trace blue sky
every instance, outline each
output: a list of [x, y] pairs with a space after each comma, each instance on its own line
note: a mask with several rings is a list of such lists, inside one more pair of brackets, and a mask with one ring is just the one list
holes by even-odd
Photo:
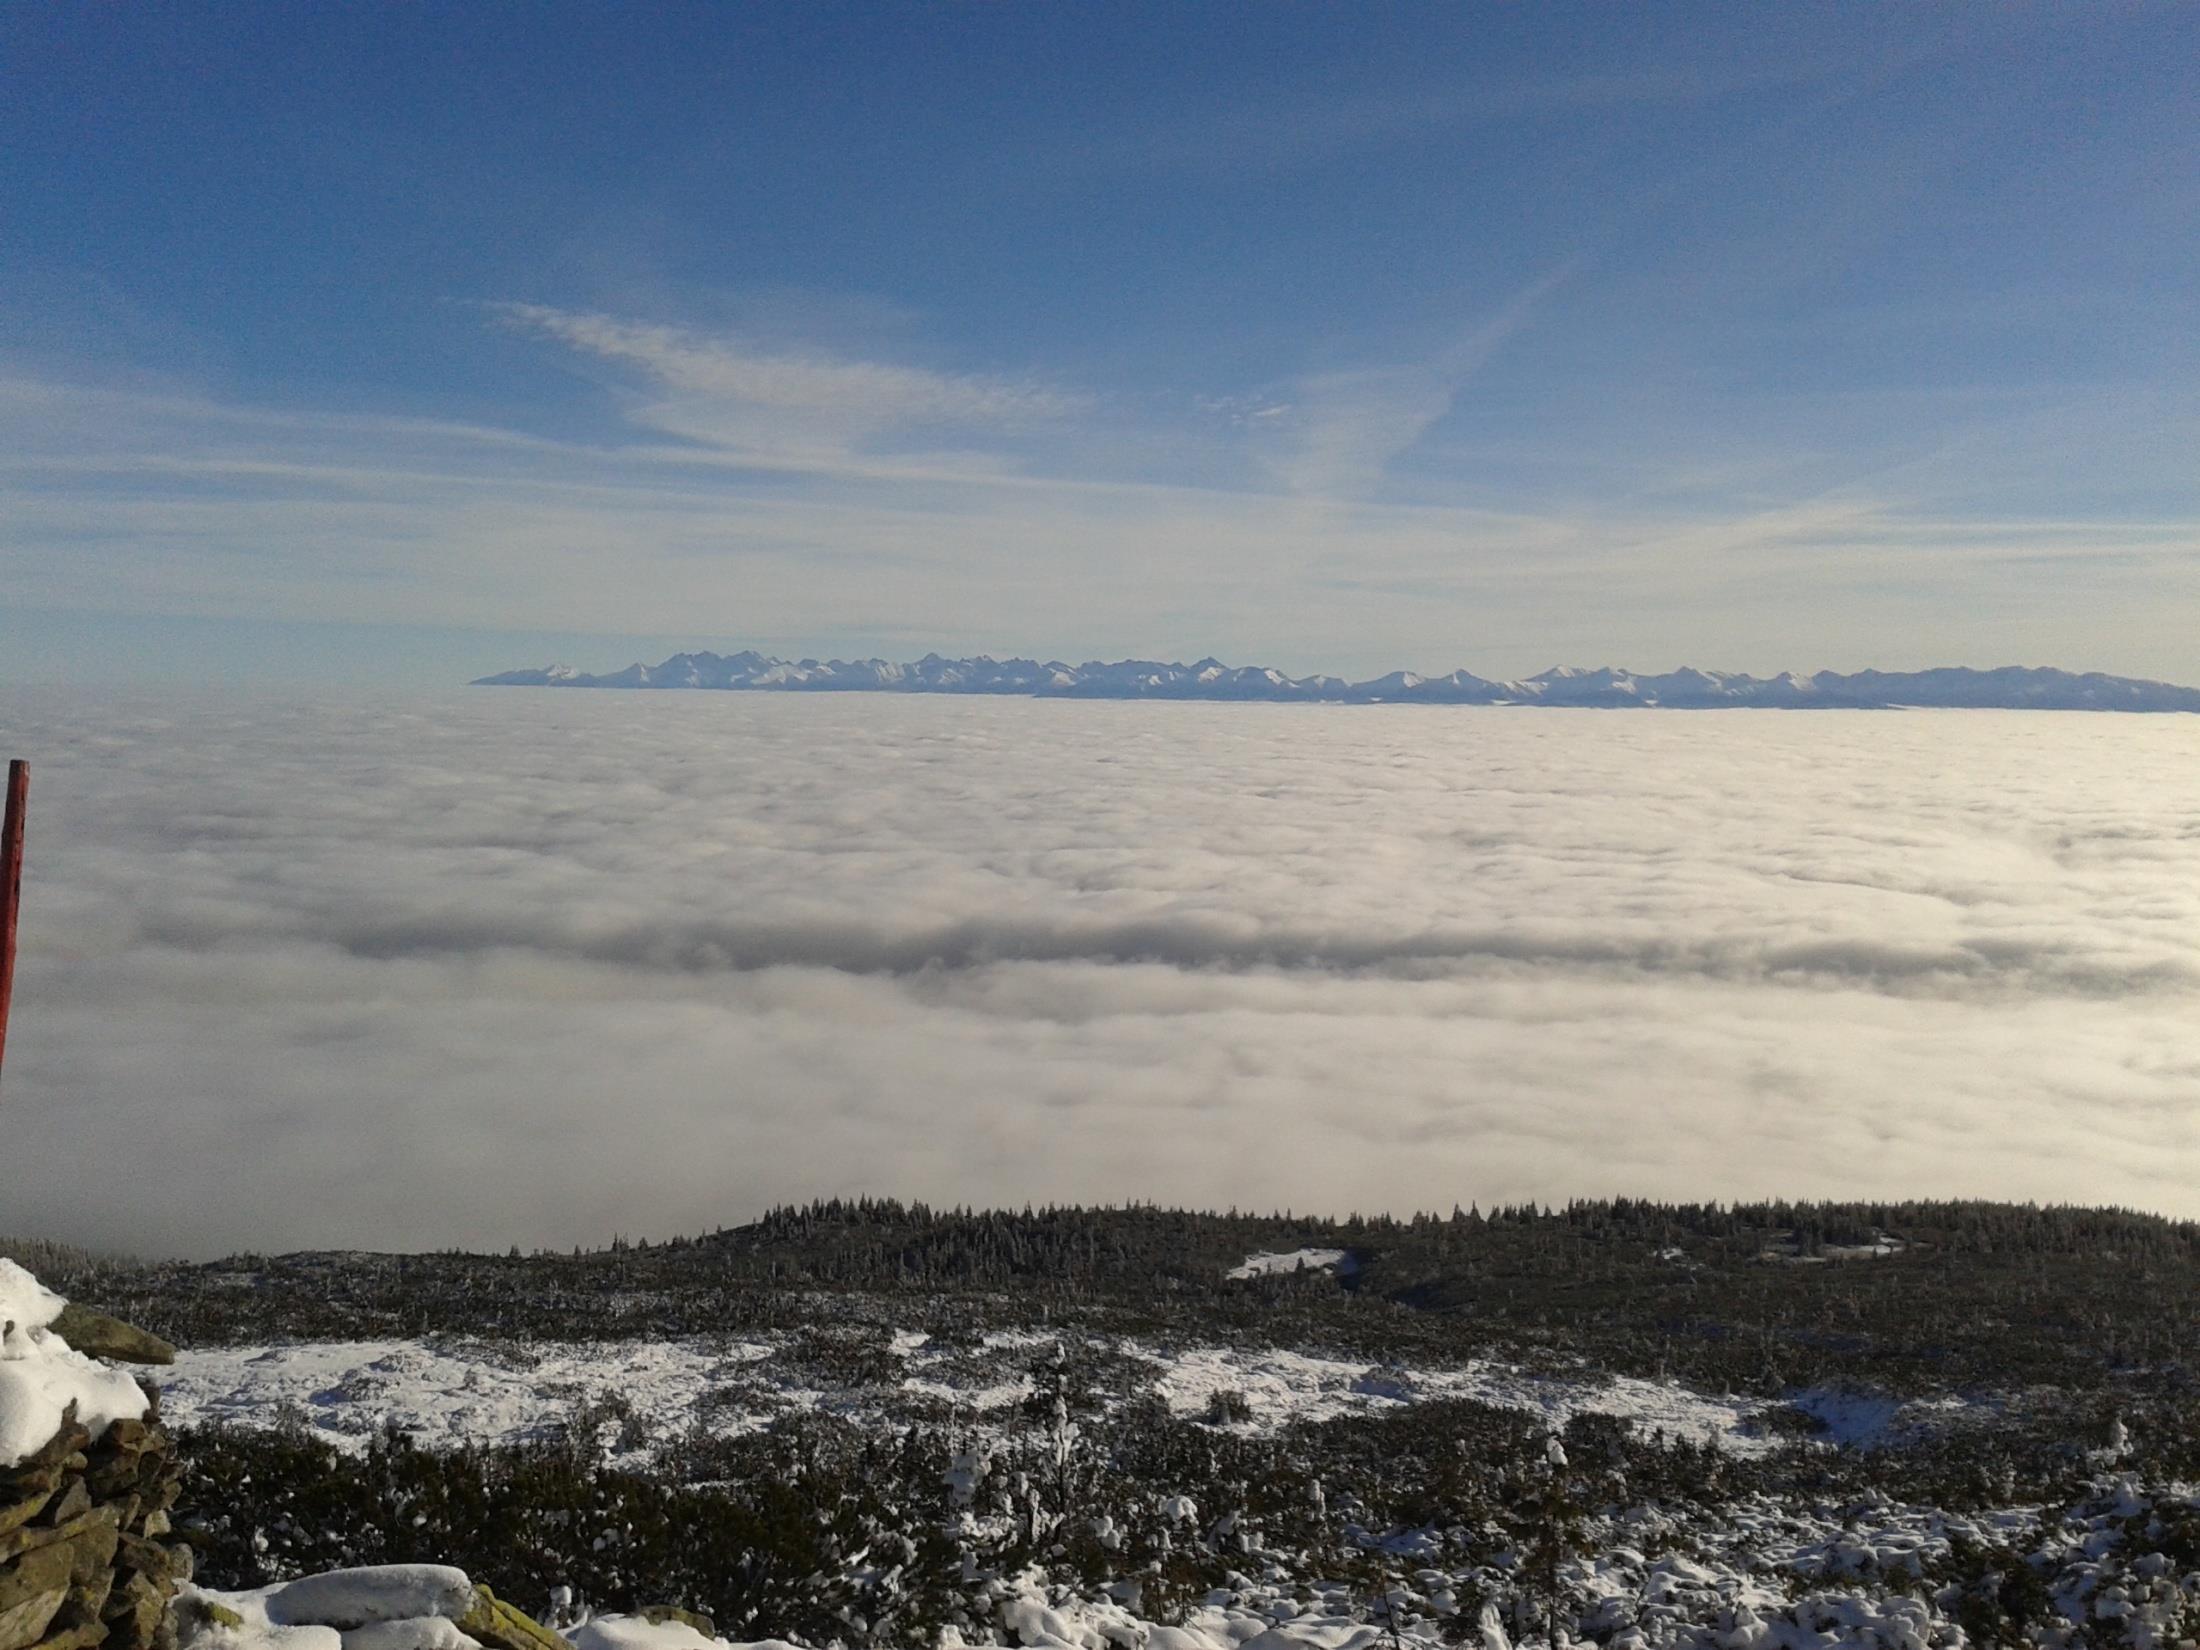
[[806, 653], [1215, 654], [1298, 669], [1530, 671], [1556, 661], [1758, 669], [2048, 662], [2200, 682], [2200, 11], [2190, 7], [1433, 6], [190, 6], [0, 9], [0, 679], [446, 680], [559, 657], [600, 669], [692, 644]]

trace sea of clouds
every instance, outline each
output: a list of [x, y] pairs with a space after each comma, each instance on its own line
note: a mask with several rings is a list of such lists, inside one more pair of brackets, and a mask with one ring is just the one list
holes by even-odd
[[5, 749], [35, 760], [23, 951], [0, 1106], [0, 1228], [146, 1252], [595, 1242], [732, 1225], [771, 1202], [854, 1190], [977, 1203], [1129, 1199], [1333, 1211], [1622, 1193], [1671, 1197], [1952, 1195], [2114, 1202], [2200, 1216], [2200, 719], [2005, 713], [1590, 712], [1412, 707], [1218, 706], [482, 690], [398, 705], [12, 697], [0, 710]]

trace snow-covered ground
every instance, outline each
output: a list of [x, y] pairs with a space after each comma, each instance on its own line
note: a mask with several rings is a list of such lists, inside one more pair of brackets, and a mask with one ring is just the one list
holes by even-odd
[[[289, 1414], [335, 1442], [361, 1445], [392, 1423], [431, 1448], [471, 1443], [514, 1444], [542, 1438], [584, 1409], [621, 1398], [660, 1433], [676, 1430], [706, 1411], [721, 1432], [766, 1425], [773, 1411], [760, 1390], [752, 1404], [715, 1406], [711, 1396], [735, 1384], [747, 1393], [752, 1369], [771, 1349], [751, 1342], [724, 1347], [695, 1342], [602, 1343], [503, 1347], [491, 1344], [383, 1340], [183, 1351], [161, 1378], [163, 1414], [172, 1425], [233, 1424], [265, 1427]], [[788, 1406], [816, 1406], [825, 1395], [792, 1385], [777, 1389]]]
[[[904, 1331], [888, 1343], [902, 1370], [901, 1379], [836, 1389], [820, 1386], [815, 1368], [783, 1358], [781, 1345], [763, 1338], [733, 1342], [666, 1341], [515, 1345], [475, 1342], [389, 1340], [184, 1351], [162, 1380], [164, 1413], [176, 1424], [270, 1425], [285, 1415], [340, 1443], [360, 1445], [393, 1423], [426, 1444], [515, 1443], [541, 1438], [582, 1412], [616, 1400], [633, 1415], [632, 1447], [643, 1449], [699, 1425], [719, 1434], [752, 1431], [791, 1411], [807, 1409], [886, 1419], [940, 1406], [977, 1425], [1017, 1404], [1033, 1390], [1027, 1370], [1051, 1340], [1039, 1334], [996, 1335], [981, 1355], [935, 1348], [920, 1334]], [[1556, 1425], [1582, 1411], [1619, 1415], [1639, 1427], [1752, 1453], [1768, 1446], [1752, 1425], [1761, 1401], [1707, 1397], [1675, 1384], [1629, 1379], [1558, 1379], [1483, 1360], [1451, 1368], [1386, 1366], [1288, 1351], [1220, 1347], [1164, 1348], [1126, 1340], [1114, 1349], [1151, 1367], [1153, 1387], [1178, 1414], [1204, 1415], [1217, 1392], [1242, 1394], [1250, 1414], [1240, 1425], [1262, 1431], [1438, 1398], [1466, 1398], [1539, 1414]]]
[[1263, 1252], [1252, 1254], [1226, 1274], [1229, 1278], [1241, 1280], [1278, 1274], [1290, 1274], [1301, 1270], [1318, 1271], [1327, 1270], [1348, 1276], [1354, 1269], [1348, 1251], [1332, 1248], [1302, 1248], [1287, 1253]]
[[1248, 1400], [1252, 1427], [1268, 1430], [1296, 1421], [1321, 1421], [1352, 1413], [1437, 1398], [1462, 1398], [1543, 1415], [1555, 1428], [1580, 1411], [1622, 1416], [1646, 1432], [1661, 1427], [1668, 1436], [1716, 1442], [1746, 1454], [1768, 1447], [1749, 1430], [1750, 1419], [1765, 1406], [1753, 1399], [1712, 1399], [1678, 1385], [1623, 1378], [1572, 1381], [1532, 1374], [1513, 1366], [1478, 1360], [1454, 1369], [1381, 1366], [1286, 1351], [1204, 1348], [1162, 1353], [1127, 1347], [1157, 1363], [1157, 1386], [1175, 1412], [1201, 1414], [1217, 1391], [1236, 1391]]
[[[1387, 1566], [1381, 1589], [1277, 1569], [1234, 1511], [1203, 1527], [1195, 1499], [1179, 1492], [1157, 1506], [1177, 1540], [1218, 1545], [1245, 1562], [1175, 1622], [1144, 1617], [1140, 1579], [1071, 1586], [1035, 1570], [982, 1572], [966, 1548], [959, 1613], [938, 1646], [1009, 1644], [1024, 1650], [1507, 1650], [1579, 1635], [1618, 1650], [1966, 1650], [1963, 1584], [1942, 1581], [1960, 1552], [2020, 1545], [2052, 1611], [2022, 1643], [2105, 1642], [2146, 1650], [2187, 1643], [2200, 1572], [2179, 1575], [2166, 1545], [2200, 1513], [2187, 1484], [2150, 1489], [2115, 1471], [2130, 1443], [2119, 1421], [2086, 1498], [2052, 1510], [2018, 1504], [1961, 1514], [1867, 1495], [1834, 1505], [1749, 1493], [1714, 1509], [1647, 1503], [1588, 1512], [1556, 1574], [1574, 1630], [1536, 1639], [1555, 1605], [1524, 1583], [1519, 1550], [1472, 1557], [1439, 1527], [1345, 1530]], [[943, 1397], [978, 1419], [1032, 1392], [1033, 1365], [1105, 1351], [1121, 1386], [1153, 1389], [1176, 1411], [1203, 1412], [1219, 1392], [1240, 1395], [1255, 1429], [1454, 1396], [1523, 1409], [1557, 1424], [1587, 1410], [1740, 1451], [1761, 1449], [1756, 1400], [1715, 1400], [1668, 1383], [1547, 1377], [1481, 1360], [1450, 1368], [1382, 1366], [1270, 1349], [1069, 1346], [1026, 1329], [957, 1348], [911, 1329], [844, 1347], [866, 1384], [835, 1390], [813, 1384], [837, 1353], [814, 1337], [546, 1346], [458, 1340], [307, 1344], [182, 1353], [165, 1386], [171, 1419], [266, 1424], [294, 1417], [328, 1437], [353, 1443], [392, 1423], [437, 1444], [521, 1441], [620, 1399], [626, 1452], [688, 1427], [750, 1428], [788, 1410], [830, 1408], [881, 1419]], [[402, 1564], [307, 1575], [240, 1592], [184, 1587], [174, 1616], [181, 1650], [477, 1650], [498, 1632], [498, 1607], [463, 1571], [440, 1564]], [[51, 1437], [57, 1394], [123, 1414], [125, 1376], [72, 1352], [50, 1328], [64, 1303], [19, 1267], [0, 1260], [0, 1466]], [[721, 1640], [702, 1622], [595, 1614], [562, 1583], [549, 1595], [549, 1619], [576, 1650], [791, 1650], [780, 1640]], [[1908, 1406], [1827, 1388], [1795, 1400], [1845, 1441], [1892, 1439], [1948, 1403]], [[903, 1568], [873, 1574], [878, 1602], [899, 1608]], [[1025, 1516], [1010, 1509], [975, 1516], [964, 1501], [958, 1531]], [[1150, 1384], [1123, 1378], [1123, 1358], [1152, 1370]], [[1568, 1454], [1553, 1436], [1545, 1459], [1563, 1474]]]
[[1761, 1252], [1760, 1260], [1792, 1264], [1826, 1264], [1881, 1259], [1902, 1253], [1908, 1247], [1901, 1239], [1881, 1234], [1868, 1243], [1840, 1245], [1823, 1244], [1816, 1253], [1806, 1254], [1799, 1251], [1791, 1241], [1781, 1247], [1769, 1248]]

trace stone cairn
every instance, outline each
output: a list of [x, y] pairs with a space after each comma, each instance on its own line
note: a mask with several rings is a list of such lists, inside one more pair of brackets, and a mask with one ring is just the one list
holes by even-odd
[[[97, 1437], [77, 1420], [73, 1402], [59, 1430], [40, 1450], [13, 1467], [0, 1467], [0, 1650], [180, 1650], [191, 1650], [210, 1635], [247, 1626], [238, 1611], [188, 1586], [194, 1561], [188, 1544], [166, 1541], [184, 1467], [159, 1419], [157, 1390], [141, 1379], [148, 1406], [143, 1419], [112, 1419]], [[575, 1650], [571, 1641], [447, 1566], [396, 1565], [330, 1573], [279, 1588], [286, 1625], [313, 1624], [343, 1631], [380, 1624], [378, 1642], [390, 1650], [441, 1650], [470, 1641], [482, 1650]], [[168, 1364], [176, 1354], [166, 1341], [69, 1303], [50, 1326], [73, 1350], [123, 1364]], [[666, 1605], [641, 1612], [653, 1624], [677, 1620], [711, 1637], [709, 1618]], [[408, 1619], [396, 1620], [388, 1611], [401, 1606]]]
[[[0, 1650], [172, 1650], [176, 1639], [168, 1608], [178, 1583], [189, 1578], [193, 1560], [187, 1545], [164, 1542], [182, 1471], [154, 1403], [145, 1420], [117, 1419], [96, 1439], [71, 1414], [45, 1448], [13, 1468], [0, 1468]], [[167, 1363], [175, 1354], [165, 1343], [114, 1320], [71, 1306], [54, 1325], [77, 1350], [129, 1363]]]

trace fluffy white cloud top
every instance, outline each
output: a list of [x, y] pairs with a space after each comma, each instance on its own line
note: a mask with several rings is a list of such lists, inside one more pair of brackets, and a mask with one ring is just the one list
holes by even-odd
[[15, 699], [0, 732], [36, 763], [24, 950], [0, 1112], [0, 1227], [146, 1251], [565, 1243], [708, 1229], [782, 1199], [861, 1190], [966, 1202], [1127, 1198], [1341, 1211], [1584, 1194], [1981, 1196], [2119, 1202], [2200, 1215], [2200, 719], [1981, 713], [1614, 713], [1383, 707], [1189, 706], [488, 691], [389, 705]]

